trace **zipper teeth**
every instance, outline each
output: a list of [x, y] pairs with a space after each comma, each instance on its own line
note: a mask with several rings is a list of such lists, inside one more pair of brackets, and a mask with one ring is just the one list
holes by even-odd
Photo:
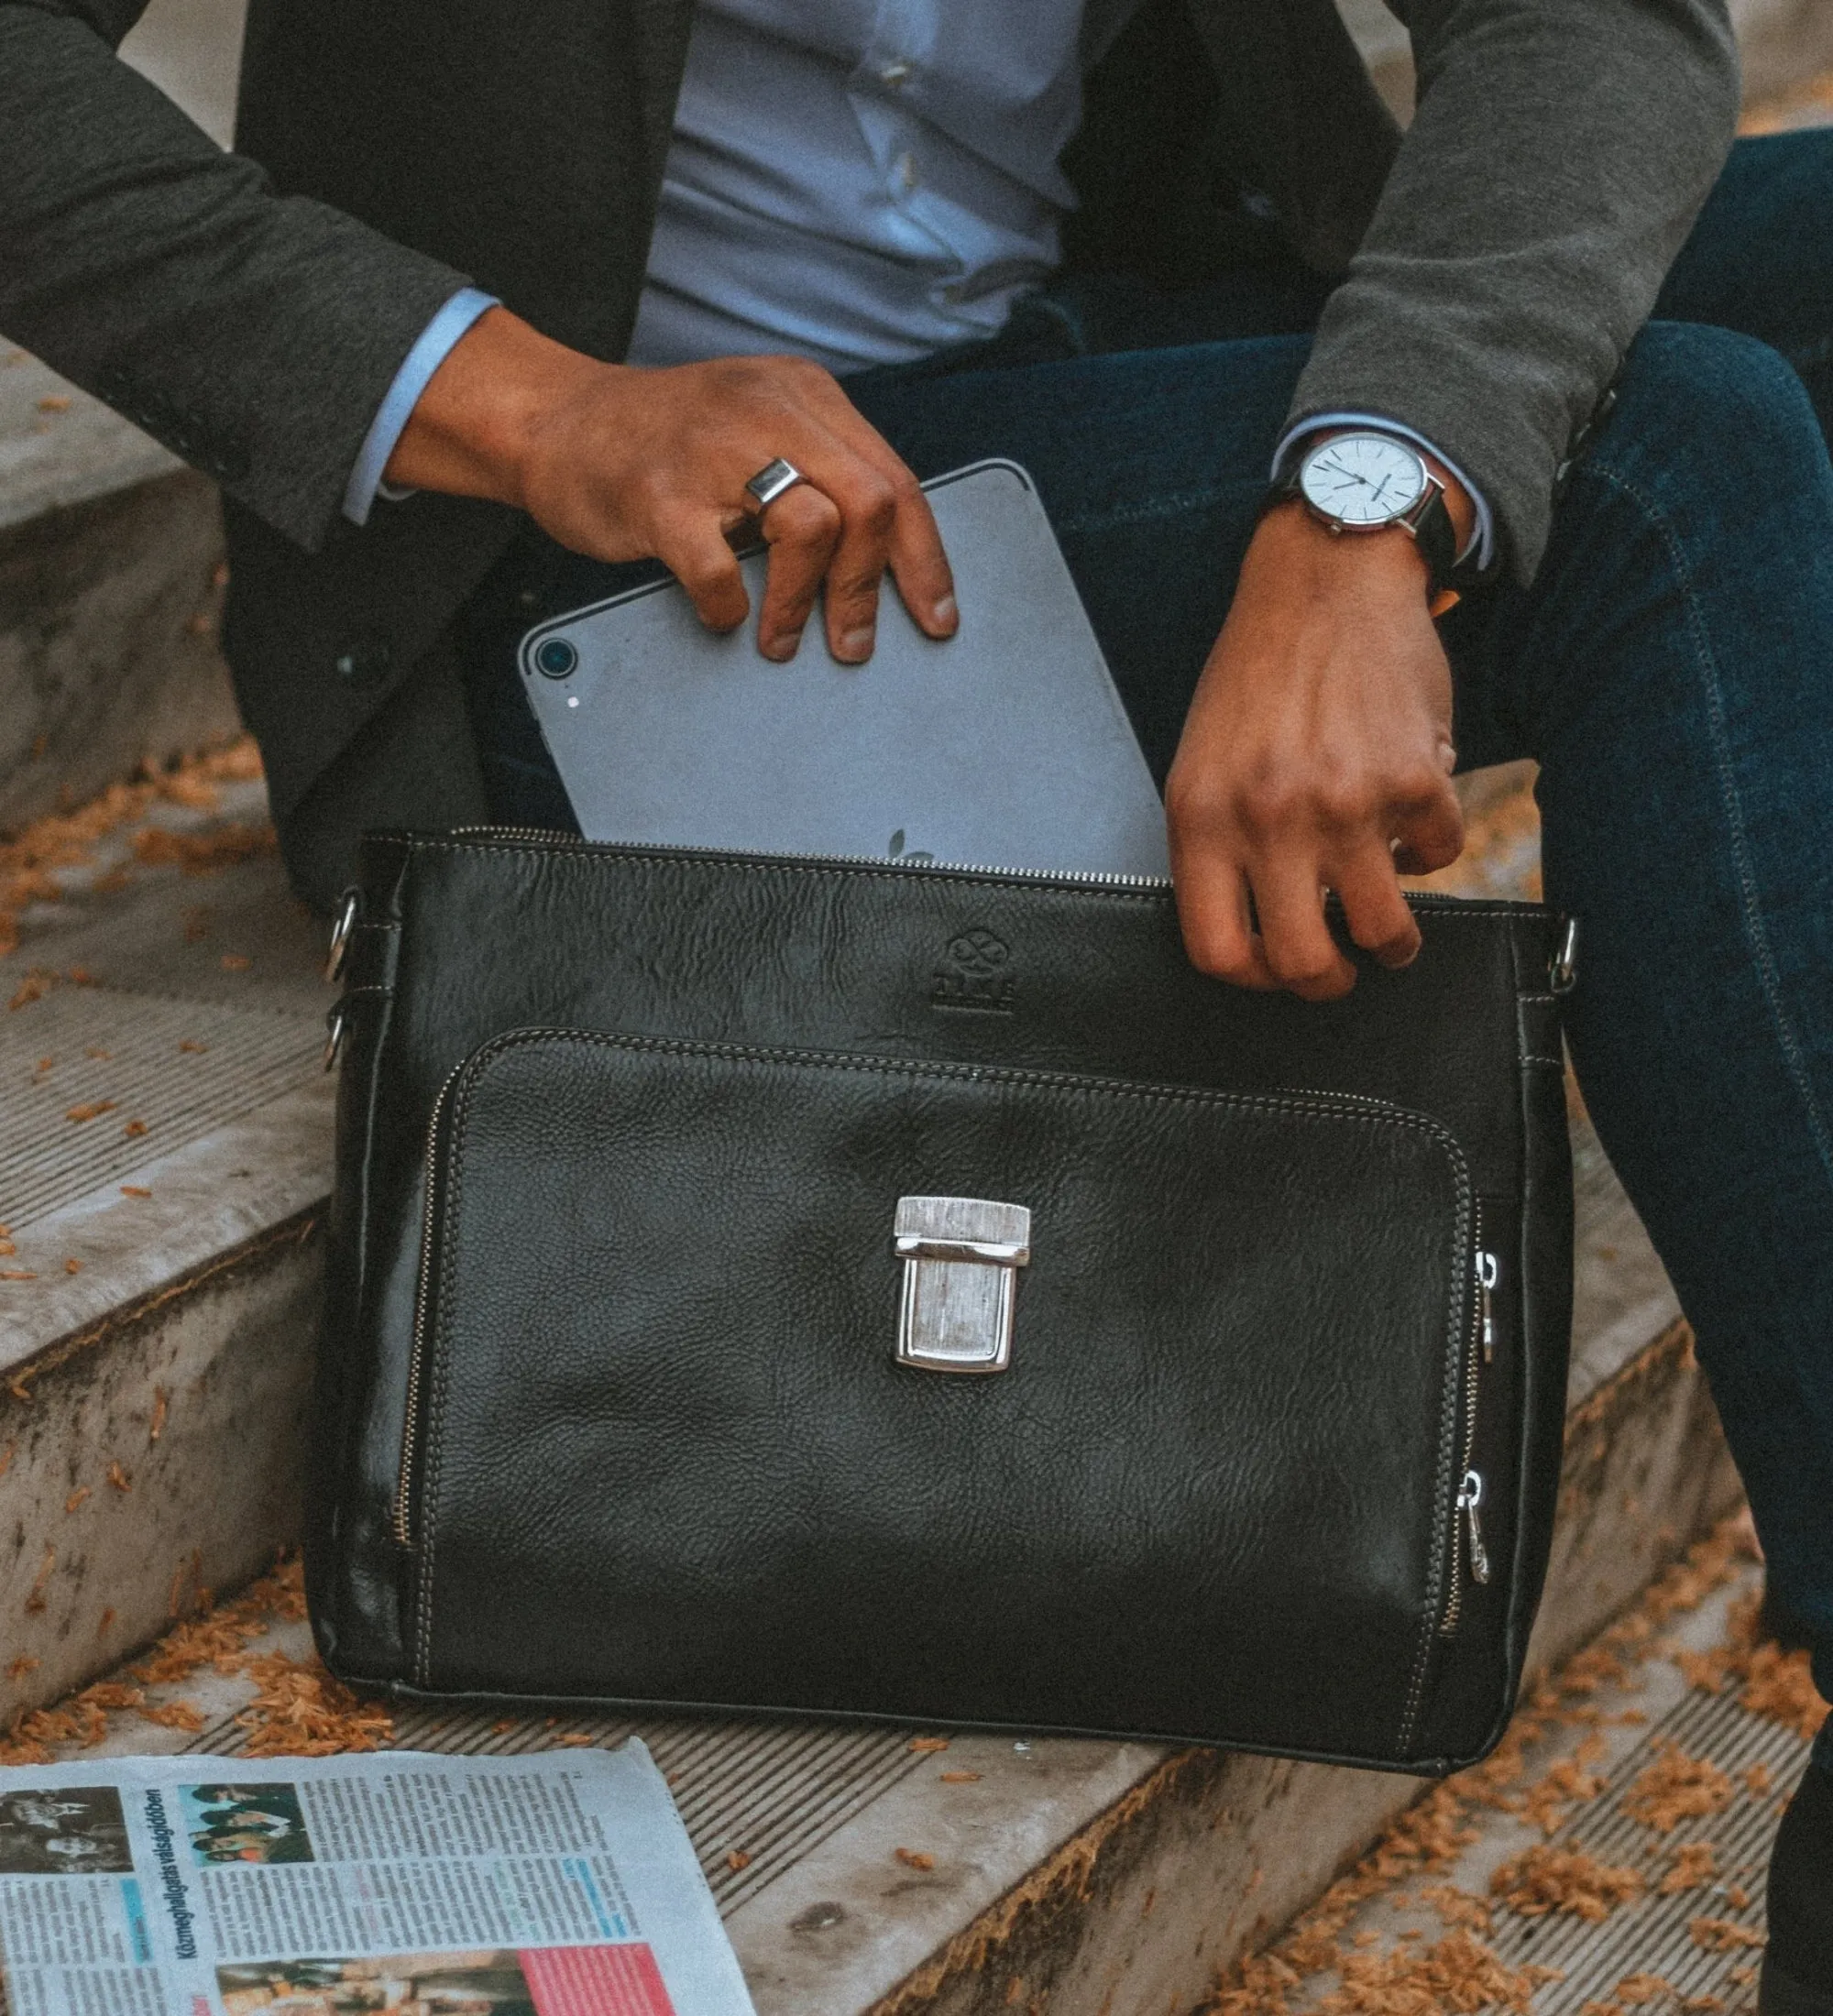
[[[773, 850], [769, 855], [741, 857], [748, 860], [784, 860], [873, 867], [933, 868], [953, 872], [995, 875], [1002, 878], [1045, 882], [1066, 881], [1090, 884], [1169, 890], [1173, 886], [1169, 878], [1112, 871], [1060, 871], [998, 867], [989, 864], [948, 861], [901, 862], [889, 858], [852, 853], [829, 853], [813, 850]], [[454, 828], [455, 835], [526, 841], [538, 840], [569, 848], [600, 846], [615, 851], [657, 852], [717, 859], [732, 859], [734, 849], [670, 845], [642, 847], [629, 843], [592, 843], [561, 833], [535, 828], [476, 826]]]
[[[952, 874], [987, 875], [1006, 881], [1132, 888], [1170, 893], [1174, 882], [1167, 877], [1112, 871], [1026, 869], [990, 864], [938, 861], [927, 863], [898, 862], [886, 857], [806, 850], [781, 850], [753, 855], [739, 849], [661, 843], [594, 842], [554, 829], [481, 823], [452, 828], [451, 837], [542, 844], [557, 849], [593, 849], [607, 853], [661, 855], [763, 863], [784, 860]], [[1430, 891], [1407, 891], [1409, 905], [1429, 909], [1456, 909], [1470, 900]], [[1543, 904], [1499, 900], [1484, 902], [1486, 910], [1502, 909], [1526, 915], [1544, 915]]]
[[448, 1074], [437, 1095], [428, 1128], [424, 1197], [419, 1277], [417, 1281], [397, 1487], [391, 1516], [394, 1536], [401, 1547], [412, 1550], [415, 1543], [412, 1525], [411, 1503], [430, 1307], [429, 1287], [435, 1238], [435, 1145], [446, 1100], [464, 1068], [462, 1062]]
[[1470, 1272], [1471, 1319], [1467, 1341], [1464, 1393], [1464, 1430], [1452, 1515], [1453, 1530], [1448, 1598], [1439, 1634], [1448, 1638], [1455, 1634], [1461, 1617], [1464, 1597], [1465, 1539], [1463, 1501], [1465, 1484], [1474, 1460], [1481, 1377], [1482, 1302], [1478, 1274], [1484, 1251], [1480, 1200], [1473, 1200], [1472, 1263]]

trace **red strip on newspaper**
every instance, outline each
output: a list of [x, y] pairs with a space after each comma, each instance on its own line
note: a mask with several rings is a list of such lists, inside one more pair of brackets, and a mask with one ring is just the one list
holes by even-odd
[[586, 1947], [523, 1950], [519, 1957], [538, 2016], [676, 2016], [649, 1945], [631, 1944]]

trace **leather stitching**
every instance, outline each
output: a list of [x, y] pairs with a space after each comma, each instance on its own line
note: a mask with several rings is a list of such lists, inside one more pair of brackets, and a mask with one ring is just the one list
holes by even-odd
[[[538, 1043], [572, 1043], [631, 1052], [770, 1064], [793, 1064], [892, 1077], [938, 1077], [960, 1082], [1004, 1084], [1103, 1096], [1401, 1126], [1432, 1139], [1445, 1153], [1456, 1195], [1432, 1540], [1420, 1639], [1402, 1713], [1399, 1754], [1406, 1758], [1413, 1740], [1443, 1601], [1455, 1463], [1463, 1403], [1465, 1302], [1473, 1195], [1468, 1169], [1456, 1137], [1435, 1118], [1355, 1094], [1248, 1094], [1103, 1079], [1078, 1074], [860, 1056], [844, 1053], [701, 1042], [559, 1028], [521, 1028], [488, 1040], [466, 1059], [454, 1092], [446, 1197], [440, 1219], [439, 1251], [457, 1219], [463, 1186], [465, 1121], [473, 1093], [491, 1062], [517, 1048]], [[434, 1375], [422, 1450], [426, 1467], [416, 1589], [416, 1682], [430, 1689], [437, 1496], [442, 1470], [442, 1431], [449, 1384], [450, 1298], [445, 1297], [434, 1337]], [[434, 1182], [433, 1145], [429, 1141], [425, 1181]]]

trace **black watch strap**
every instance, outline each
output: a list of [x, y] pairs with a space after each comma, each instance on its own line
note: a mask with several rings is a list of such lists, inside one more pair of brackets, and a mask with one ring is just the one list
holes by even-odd
[[1458, 540], [1443, 489], [1434, 480], [1430, 487], [1428, 498], [1411, 521], [1414, 539], [1428, 569], [1433, 597], [1453, 586], [1452, 577], [1458, 562]]

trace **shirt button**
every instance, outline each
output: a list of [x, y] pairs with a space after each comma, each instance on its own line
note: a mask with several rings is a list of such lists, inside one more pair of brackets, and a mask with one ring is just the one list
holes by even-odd
[[386, 677], [393, 666], [392, 650], [385, 638], [372, 633], [349, 640], [341, 647], [334, 662], [334, 668], [339, 679], [352, 689], [368, 689]]

